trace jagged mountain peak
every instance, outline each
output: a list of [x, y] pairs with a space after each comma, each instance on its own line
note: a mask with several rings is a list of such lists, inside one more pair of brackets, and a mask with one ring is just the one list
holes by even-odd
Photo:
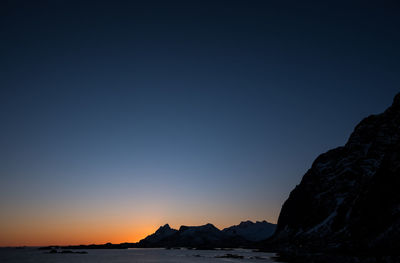
[[393, 98], [392, 108], [395, 108], [400, 109], [400, 93], [399, 93], [395, 95], [394, 100]]
[[159, 227], [157, 231], [154, 233], [158, 234], [156, 233], [161, 233], [172, 230], [169, 225], [170, 224], [166, 224], [164, 225]]
[[164, 225], [159, 227], [159, 229], [170, 229], [170, 227], [168, 223]]

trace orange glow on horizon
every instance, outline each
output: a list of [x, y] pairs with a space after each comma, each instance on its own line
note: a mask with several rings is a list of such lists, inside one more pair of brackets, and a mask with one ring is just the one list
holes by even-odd
[[[125, 224], [118, 226], [95, 225], [67, 226], [54, 228], [54, 226], [50, 226], [41, 228], [30, 228], [30, 226], [23, 226], [17, 229], [1, 229], [2, 235], [0, 238], [0, 247], [17, 246], [27, 246], [76, 245], [102, 244], [109, 243], [117, 244], [126, 242], [131, 243], [137, 242], [156, 231], [160, 226], [169, 222], [165, 222], [160, 224], [148, 223], [136, 224], [136, 227], [129, 226]], [[220, 229], [239, 223], [239, 222], [231, 224], [223, 225], [214, 225]], [[205, 224], [207, 222], [196, 222], [196, 221], [191, 224], [183, 224], [192, 226]], [[178, 229], [181, 224], [177, 225], [169, 225], [173, 228]]]
[[3, 235], [0, 241], [0, 247], [11, 246], [38, 246], [61, 245], [80, 245], [99, 244], [112, 243], [117, 244], [127, 242], [137, 242], [155, 231], [159, 227], [150, 226], [133, 229], [120, 229], [114, 228], [103, 231], [78, 231], [72, 231], [69, 229], [60, 230], [55, 232], [53, 231], [48, 232], [44, 229], [40, 233], [36, 233], [36, 231], [27, 231], [23, 230], [19, 231], [8, 231], [11, 236]]
[[2, 234], [0, 238], [0, 247], [11, 246], [38, 246], [61, 245], [83, 245], [112, 243], [117, 244], [127, 242], [137, 242], [156, 230], [158, 226], [149, 225], [135, 228], [122, 226], [118, 227], [111, 227], [94, 229], [95, 227], [84, 229], [88, 226], [84, 226], [73, 228], [62, 228], [57, 230], [49, 228], [35, 229], [30, 229], [24, 228], [10, 230], [1, 230]]
[[[173, 228], [178, 229], [181, 225], [196, 226], [211, 223], [220, 229], [234, 225], [246, 220], [266, 220], [274, 224], [280, 207], [269, 211], [259, 209], [255, 206], [245, 206], [241, 210], [234, 206], [214, 204], [205, 202], [192, 204], [188, 203], [179, 204], [173, 201], [167, 202], [165, 197], [154, 200], [147, 200], [147, 202], [128, 202], [124, 203], [114, 200], [107, 202], [100, 202], [63, 204], [35, 206], [29, 206], [14, 208], [12, 206], [0, 215], [0, 247], [11, 246], [38, 246], [61, 245], [82, 245], [111, 243], [116, 244], [127, 242], [134, 243], [153, 233], [161, 226], [167, 223]], [[221, 207], [225, 209], [221, 214]], [[247, 217], [243, 215], [252, 215]]]

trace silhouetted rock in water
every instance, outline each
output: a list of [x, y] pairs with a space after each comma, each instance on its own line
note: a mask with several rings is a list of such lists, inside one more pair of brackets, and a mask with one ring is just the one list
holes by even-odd
[[44, 247], [40, 247], [37, 249], [42, 250], [54, 250], [52, 249], [56, 250], [60, 248], [60, 246], [46, 246]]
[[356, 127], [345, 146], [331, 150], [319, 156], [304, 176], [301, 182], [290, 194], [281, 211], [276, 232], [266, 244], [278, 248], [289, 248], [289, 250], [329, 251], [355, 253], [370, 253], [391, 255], [400, 253], [400, 101], [400, 93], [395, 98], [393, 104], [382, 114], [369, 116], [360, 122]]
[[57, 251], [56, 249], [52, 249], [48, 252], [45, 252], [45, 254], [87, 254], [87, 252], [85, 251], [75, 251], [67, 250]]
[[243, 238], [249, 241], [253, 241], [254, 242], [264, 240], [270, 237], [274, 232], [276, 228], [275, 224], [268, 223], [267, 221], [257, 221], [255, 224], [251, 221], [245, 221], [237, 225], [226, 228], [222, 230], [224, 233], [230, 236], [238, 236]]
[[238, 259], [242, 259], [245, 257], [240, 255], [234, 254], [224, 254], [226, 255], [219, 256], [215, 256], [215, 258], [231, 258]]

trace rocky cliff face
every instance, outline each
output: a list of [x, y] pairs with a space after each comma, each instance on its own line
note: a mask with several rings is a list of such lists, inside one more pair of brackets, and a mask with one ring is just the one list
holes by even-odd
[[272, 239], [275, 244], [287, 245], [327, 250], [372, 251], [389, 252], [400, 251], [400, 94], [395, 97], [393, 104], [384, 113], [367, 117], [358, 124], [345, 146], [331, 150], [319, 156], [304, 176], [300, 184], [291, 192], [289, 197], [282, 207], [278, 222], [277, 230]]

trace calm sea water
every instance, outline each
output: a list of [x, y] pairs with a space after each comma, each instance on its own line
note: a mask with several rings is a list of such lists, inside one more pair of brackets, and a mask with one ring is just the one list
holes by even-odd
[[[188, 250], [184, 249], [178, 250], [154, 249], [133, 249], [115, 250], [111, 249], [107, 250], [86, 250], [89, 254], [47, 254], [34, 248], [16, 249], [2, 248], [0, 251], [0, 263], [7, 263], [91, 263], [151, 263], [155, 262], [178, 263], [187, 263], [191, 262], [195, 263], [208, 262], [206, 263], [241, 262], [245, 262], [249, 263], [256, 262], [262, 263], [273, 262], [272, 258], [275, 254], [259, 252], [254, 252], [250, 250], [236, 249], [231, 251], [209, 250], [200, 251], [198, 250]], [[226, 255], [227, 253], [243, 256], [243, 259], [229, 258], [217, 258], [215, 257]]]

